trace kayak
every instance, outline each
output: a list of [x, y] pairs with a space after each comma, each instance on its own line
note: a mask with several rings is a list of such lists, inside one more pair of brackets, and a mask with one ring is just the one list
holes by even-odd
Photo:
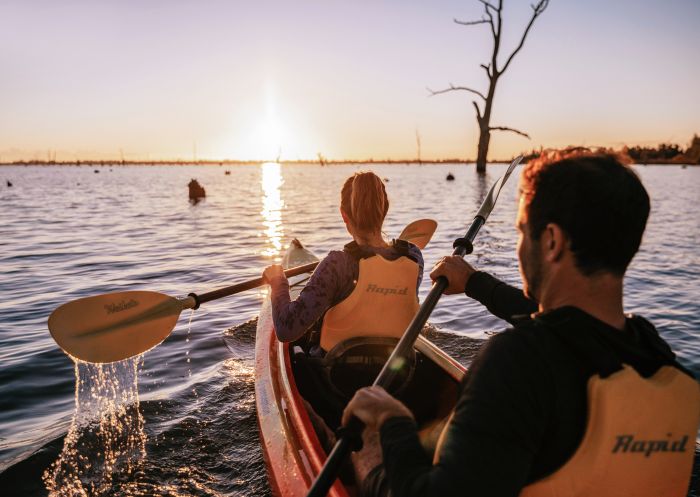
[[[292, 343], [282, 343], [277, 340], [272, 319], [269, 295], [263, 303], [257, 325], [255, 352], [255, 386], [257, 417], [262, 448], [272, 493], [277, 496], [305, 496], [322, 468], [328, 453], [314, 427], [313, 416], [305, 406], [314, 404], [309, 398], [307, 403], [300, 393], [308, 379], [295, 358], [300, 349]], [[459, 389], [465, 370], [460, 364], [421, 335], [414, 346], [415, 354], [411, 373], [395, 395], [412, 410], [417, 422], [421, 441], [428, 452], [434, 451], [439, 436], [457, 401]], [[298, 266], [319, 260], [295, 239], [286, 251], [282, 264], [286, 268]], [[336, 480], [328, 495], [335, 497], [357, 496], [357, 484], [345, 478]], [[291, 299], [295, 299], [310, 276], [301, 275], [289, 279]], [[374, 344], [372, 339], [352, 339], [366, 342], [368, 348], [383, 346]], [[329, 387], [328, 396], [333, 393]]]

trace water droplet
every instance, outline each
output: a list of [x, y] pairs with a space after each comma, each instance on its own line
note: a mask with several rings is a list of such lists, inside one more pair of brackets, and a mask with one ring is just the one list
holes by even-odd
[[144, 459], [146, 438], [144, 430], [144, 421], [139, 409], [138, 384], [138, 367], [142, 358], [138, 357], [111, 364], [92, 364], [76, 361], [74, 370], [76, 379], [75, 400], [75, 409], [72, 423], [65, 438], [63, 449], [59, 457], [43, 474], [43, 481], [51, 497], [100, 496], [110, 492], [115, 475], [122, 477], [130, 476]]

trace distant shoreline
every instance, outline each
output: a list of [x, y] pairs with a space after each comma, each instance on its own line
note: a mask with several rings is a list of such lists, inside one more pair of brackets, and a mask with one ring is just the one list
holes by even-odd
[[[182, 160], [136, 161], [107, 160], [87, 161], [24, 161], [0, 162], [0, 166], [82, 166], [89, 167], [142, 166], [231, 166], [250, 165], [254, 166], [270, 162], [283, 164], [298, 165], [304, 165], [313, 164], [325, 166], [344, 165], [363, 165], [370, 164], [393, 165], [412, 165], [475, 164], [475, 160], [453, 159], [427, 160], [373, 160], [329, 160], [322, 163], [317, 160], [291, 160], [269, 161], [258, 160], [254, 161], [225, 160], [221, 161], [207, 160], [190, 161]], [[687, 163], [670, 160], [658, 160], [634, 163], [638, 165], [664, 165], [687, 166], [697, 166], [698, 164]], [[491, 161], [487, 164], [508, 164], [512, 159]]]
[[[0, 166], [22, 166], [26, 165], [55, 166], [139, 166], [178, 165], [185, 166], [197, 165], [212, 166], [258, 165], [266, 163], [274, 163], [300, 165], [314, 164], [322, 166], [356, 164], [445, 164], [449, 163], [462, 164], [470, 164], [476, 161], [459, 159], [433, 160], [393, 160], [389, 159], [375, 160], [327, 160], [322, 163], [317, 160], [253, 160], [249, 161], [235, 160], [167, 160], [148, 161], [106, 160], [84, 161], [24, 161], [0, 162]], [[509, 160], [490, 162], [494, 164], [510, 162]]]

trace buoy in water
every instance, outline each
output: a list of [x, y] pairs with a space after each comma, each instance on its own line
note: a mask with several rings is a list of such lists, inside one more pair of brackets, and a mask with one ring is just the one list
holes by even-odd
[[225, 171], [225, 175], [230, 175], [230, 171], [226, 170], [228, 171]]
[[188, 184], [189, 192], [189, 196], [190, 200], [197, 201], [206, 196], [205, 189], [200, 185], [196, 179], [192, 179]]
[[6, 183], [7, 183], [7, 187], [12, 187], [13, 185], [11, 181], [7, 180]]
[[96, 170], [95, 168], [94, 173], [100, 173], [100, 172], [97, 168]]
[[454, 176], [451, 172], [449, 173], [448, 174], [446, 178], [447, 181], [452, 181], [456, 178]]

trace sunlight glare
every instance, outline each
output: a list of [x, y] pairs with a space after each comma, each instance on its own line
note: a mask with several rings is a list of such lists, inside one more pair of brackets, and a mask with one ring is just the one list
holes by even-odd
[[263, 233], [267, 237], [268, 245], [262, 252], [263, 256], [273, 257], [276, 262], [281, 259], [283, 233], [282, 214], [282, 210], [284, 206], [281, 196], [280, 188], [283, 183], [281, 172], [281, 167], [279, 163], [268, 162], [261, 165], [261, 178], [263, 210], [261, 212], [263, 219], [263, 224], [266, 228]]
[[274, 115], [268, 115], [266, 119], [259, 124], [259, 142], [261, 159], [272, 160], [279, 157], [282, 152], [284, 143], [286, 143], [287, 135], [285, 130], [279, 119]]

